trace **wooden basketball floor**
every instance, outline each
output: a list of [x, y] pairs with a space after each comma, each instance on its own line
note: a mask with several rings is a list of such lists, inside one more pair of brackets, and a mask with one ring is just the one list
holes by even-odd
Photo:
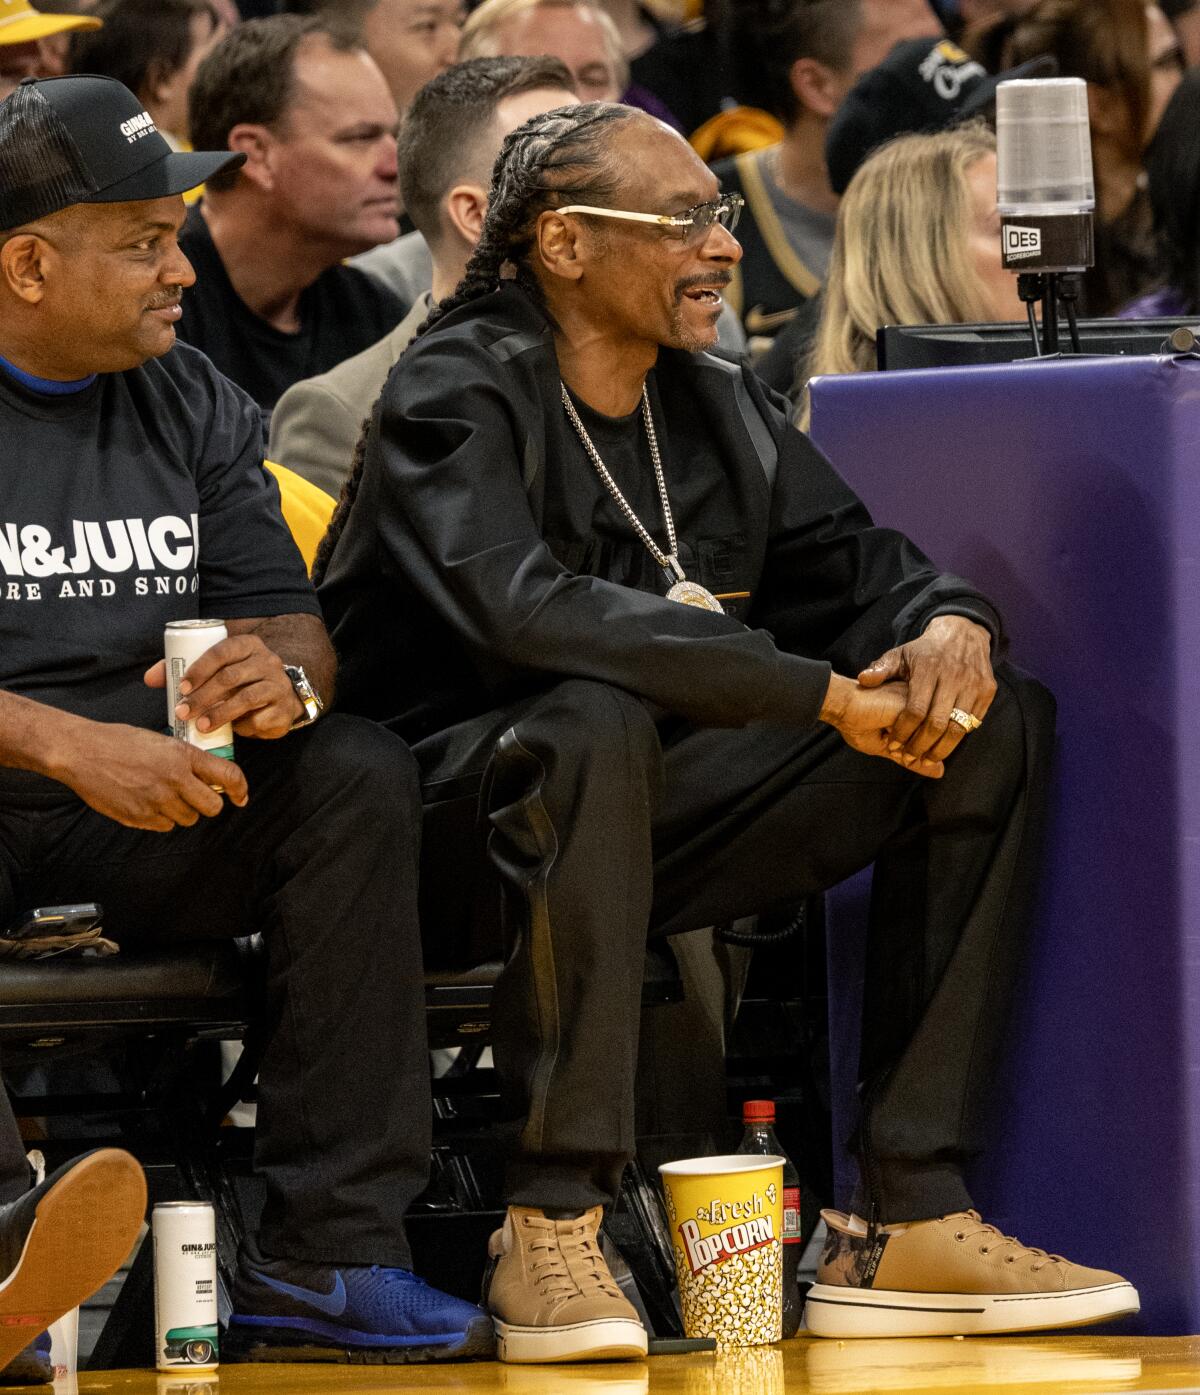
[[800, 1337], [781, 1345], [718, 1356], [660, 1357], [646, 1363], [535, 1368], [482, 1364], [375, 1369], [317, 1366], [226, 1366], [215, 1376], [157, 1376], [152, 1372], [85, 1373], [75, 1382], [57, 1381], [55, 1395], [261, 1395], [304, 1395], [437, 1391], [484, 1395], [503, 1391], [518, 1395], [785, 1395], [864, 1395], [868, 1392], [988, 1392], [992, 1395], [1104, 1395], [1127, 1391], [1200, 1391], [1200, 1338], [1144, 1339], [1074, 1336], [1070, 1337], [834, 1342]]

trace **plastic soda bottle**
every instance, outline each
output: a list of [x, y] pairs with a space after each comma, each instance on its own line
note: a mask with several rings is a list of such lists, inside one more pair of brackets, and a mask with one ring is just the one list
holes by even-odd
[[801, 1228], [801, 1190], [797, 1169], [781, 1147], [775, 1133], [775, 1105], [772, 1100], [746, 1101], [743, 1108], [744, 1136], [736, 1152], [740, 1154], [775, 1154], [783, 1157], [783, 1295], [782, 1334], [784, 1338], [793, 1337], [799, 1328], [802, 1306], [798, 1285], [798, 1269], [803, 1250], [803, 1238]]

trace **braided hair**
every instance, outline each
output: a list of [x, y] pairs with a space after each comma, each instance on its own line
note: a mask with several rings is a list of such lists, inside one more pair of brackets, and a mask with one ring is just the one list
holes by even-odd
[[[449, 313], [498, 289], [507, 263], [514, 269], [514, 282], [541, 305], [545, 299], [530, 260], [537, 220], [542, 212], [576, 202], [604, 204], [619, 188], [621, 169], [606, 140], [609, 128], [632, 119], [649, 119], [636, 109], [609, 103], [588, 103], [555, 109], [533, 118], [506, 136], [493, 170], [487, 214], [479, 241], [453, 294], [433, 306], [417, 333], [422, 336]], [[352, 468], [314, 562], [313, 581], [321, 583], [362, 481], [369, 431], [368, 421], [358, 442]]]
[[555, 109], [535, 117], [508, 135], [502, 146], [493, 171], [486, 219], [477, 245], [454, 294], [434, 306], [418, 333], [423, 334], [448, 313], [498, 288], [506, 262], [514, 268], [516, 283], [540, 303], [544, 297], [529, 260], [538, 218], [543, 211], [577, 202], [595, 202], [611, 197], [619, 183], [619, 168], [604, 138], [610, 125], [642, 116], [634, 109], [610, 103], [589, 103]]
[[314, 586], [319, 586], [326, 574], [335, 546], [344, 529], [349, 512], [360, 486], [370, 437], [371, 417], [363, 420], [355, 448], [350, 472], [343, 485], [326, 530], [316, 550], [311, 571], [311, 579]]

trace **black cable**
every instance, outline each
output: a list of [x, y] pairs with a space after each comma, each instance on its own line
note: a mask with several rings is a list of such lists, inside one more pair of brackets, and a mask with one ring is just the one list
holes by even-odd
[[1080, 286], [1078, 274], [1063, 274], [1060, 279], [1059, 296], [1066, 314], [1073, 352], [1082, 353], [1076, 309]]
[[1059, 351], [1058, 318], [1058, 288], [1059, 278], [1056, 273], [1046, 273], [1044, 277], [1045, 288], [1042, 303], [1042, 322], [1041, 327], [1043, 352], [1047, 355], [1056, 355]]
[[1064, 303], [1073, 352], [1082, 353], [1081, 343], [1078, 328], [1076, 309], [1073, 299], [1065, 299]]
[[1042, 275], [1035, 273], [1020, 273], [1017, 278], [1018, 295], [1026, 305], [1031, 335], [1036, 357], [1042, 357], [1043, 353], [1035, 312], [1035, 304], [1043, 298], [1045, 282]]
[[754, 948], [781, 943], [791, 938], [804, 928], [806, 917], [806, 905], [802, 902], [796, 914], [781, 930], [767, 931], [739, 931], [734, 929], [732, 924], [717, 927], [717, 936], [720, 941], [729, 945], [741, 947]]
[[1026, 305], [1029, 325], [1036, 356], [1041, 357], [1042, 351], [1038, 331], [1034, 302], [1028, 301]]

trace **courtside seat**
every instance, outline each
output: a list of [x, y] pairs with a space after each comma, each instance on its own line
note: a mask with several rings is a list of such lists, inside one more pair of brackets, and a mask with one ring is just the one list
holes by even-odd
[[280, 490], [281, 511], [305, 562], [307, 569], [311, 572], [317, 549], [330, 521], [336, 502], [322, 490], [294, 472], [272, 461], [265, 461], [265, 468], [274, 478]]
[[[256, 1017], [262, 950], [256, 936], [253, 941], [211, 942], [164, 949], [127, 949], [112, 959], [64, 958], [0, 964], [0, 1046], [46, 1049], [141, 1035], [160, 1030], [182, 1031], [196, 1038], [239, 1039]], [[490, 1026], [491, 993], [502, 966], [494, 961], [456, 972], [443, 971], [426, 974], [427, 1021], [433, 1046], [455, 1045], [486, 1032]], [[677, 976], [657, 965], [648, 968], [646, 1003], [676, 1001], [682, 992]]]
[[239, 1037], [252, 1016], [251, 968], [256, 954], [249, 942], [222, 942], [123, 953], [113, 959], [66, 958], [0, 963], [0, 1045], [50, 1050], [57, 1046], [116, 1039], [162, 1029], [184, 1030], [194, 1035]]
[[444, 971], [426, 972], [426, 1020], [430, 1045], [433, 1049], [484, 1044], [490, 1031], [492, 990], [502, 967], [499, 962], [489, 962], [461, 972]]
[[[487, 962], [466, 970], [426, 972], [426, 1020], [431, 1048], [485, 1044], [490, 1033], [492, 991], [502, 968], [501, 962]], [[683, 983], [672, 952], [666, 942], [660, 942], [647, 949], [641, 1003], [645, 1008], [683, 1001]]]

